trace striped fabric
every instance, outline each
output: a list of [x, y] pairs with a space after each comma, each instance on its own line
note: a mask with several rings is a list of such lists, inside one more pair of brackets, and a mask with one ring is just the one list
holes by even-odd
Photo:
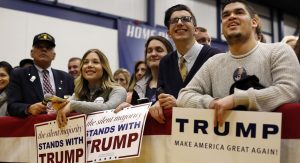
[[53, 95], [54, 95], [54, 92], [51, 85], [49, 75], [49, 71], [47, 70], [43, 70], [43, 89], [44, 93], [43, 91], [44, 94], [49, 93]]
[[[52, 114], [43, 114], [36, 116], [30, 116], [26, 118], [10, 117], [0, 117], [0, 148], [6, 150], [1, 150], [0, 155], [0, 162], [36, 162], [36, 150], [37, 146], [35, 137], [34, 124], [56, 119], [56, 115]], [[174, 163], [171, 159], [172, 155], [171, 150], [171, 141], [172, 109], [165, 109], [163, 110], [166, 120], [166, 124], [159, 124], [150, 116], [147, 117], [144, 132], [143, 142], [141, 149], [140, 157], [115, 161], [110, 161], [110, 163]], [[299, 127], [300, 103], [291, 103], [283, 105], [275, 110], [275, 112], [282, 112], [282, 124], [281, 157], [280, 163], [300, 163], [300, 132]], [[72, 115], [76, 115], [74, 112]]]

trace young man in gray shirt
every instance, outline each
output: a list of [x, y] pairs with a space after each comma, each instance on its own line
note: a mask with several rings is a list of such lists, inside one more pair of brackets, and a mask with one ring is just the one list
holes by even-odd
[[[224, 121], [224, 111], [233, 109], [238, 106], [243, 106], [248, 110], [267, 111], [271, 111], [275, 109], [279, 106], [285, 103], [298, 102], [300, 95], [300, 66], [293, 50], [288, 45], [280, 43], [267, 44], [256, 41], [255, 36], [255, 30], [258, 24], [256, 19], [254, 10], [248, 5], [246, 1], [238, 0], [234, 1], [230, 1], [223, 6], [222, 17], [222, 29], [229, 46], [229, 52], [216, 55], [210, 58], [202, 67], [187, 86], [181, 90], [176, 104], [181, 107], [206, 108], [215, 109], [215, 126], [218, 122], [222, 125]], [[265, 87], [261, 89], [250, 88], [245, 90], [235, 88], [233, 94], [229, 95], [229, 91], [232, 84], [250, 75], [255, 75], [259, 79], [259, 83]]]

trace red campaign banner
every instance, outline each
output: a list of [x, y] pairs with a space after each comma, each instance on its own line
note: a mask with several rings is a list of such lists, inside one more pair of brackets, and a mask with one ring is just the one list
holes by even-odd
[[[6, 150], [1, 150], [0, 155], [0, 162], [36, 162], [36, 147], [34, 133], [34, 124], [48, 121], [56, 119], [56, 115], [52, 115], [42, 114], [44, 115], [33, 116], [22, 118], [8, 116], [0, 117], [0, 148]], [[158, 163], [171, 163], [169, 159], [173, 156], [169, 152], [171, 149], [170, 145], [171, 141], [172, 113], [172, 109], [163, 110], [166, 118], [166, 124], [158, 124], [149, 114], [147, 118], [144, 131], [144, 134], [140, 157], [132, 158], [130, 160], [124, 159], [125, 160], [112, 161], [112, 163], [134, 162], [139, 163], [149, 163], [153, 162]], [[280, 160], [281, 163], [291, 163], [300, 162], [300, 132], [299, 127], [300, 121], [299, 117], [300, 113], [300, 103], [292, 103], [283, 105], [274, 111], [282, 113], [281, 149]]]

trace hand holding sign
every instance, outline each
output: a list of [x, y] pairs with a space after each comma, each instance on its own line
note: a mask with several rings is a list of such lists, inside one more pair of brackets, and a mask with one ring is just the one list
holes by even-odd
[[225, 120], [224, 114], [226, 110], [230, 110], [234, 108], [234, 102], [233, 95], [232, 95], [213, 101], [211, 105], [212, 109], [216, 109], [215, 110], [214, 126], [216, 127], [218, 123], [221, 127], [222, 127], [224, 123], [224, 118]]
[[70, 107], [70, 103], [68, 102], [62, 109], [58, 110], [56, 120], [59, 128], [61, 128], [67, 125], [67, 117], [66, 117], [71, 111]]
[[132, 105], [126, 102], [124, 102], [120, 104], [114, 111], [114, 113], [117, 113], [127, 107], [130, 107]]

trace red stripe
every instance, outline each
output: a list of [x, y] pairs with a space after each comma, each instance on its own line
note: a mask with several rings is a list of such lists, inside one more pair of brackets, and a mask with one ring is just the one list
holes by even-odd
[[50, 81], [49, 74], [48, 70], [43, 70], [43, 86], [45, 93], [49, 93], [53, 95], [54, 93], [54, 92], [51, 85]]
[[1, 131], [0, 133], [0, 137], [15, 137], [30, 136], [34, 136], [34, 124], [52, 120], [56, 119], [56, 115], [52, 115], [42, 114], [43, 115], [34, 116], [30, 116], [26, 118], [8, 117], [0, 117], [0, 127]]
[[147, 119], [145, 124], [144, 135], [171, 135], [172, 123], [172, 109], [165, 109], [163, 110], [164, 114], [166, 121], [165, 119], [165, 124], [161, 124], [156, 121], [156, 120], [152, 118], [150, 114], [148, 114]]
[[[48, 121], [56, 119], [56, 115], [49, 115], [45, 114], [43, 115], [34, 116], [30, 116], [27, 118], [5, 117], [0, 117], [0, 137], [15, 137], [30, 136], [34, 136], [34, 124]], [[300, 139], [300, 131], [299, 127], [300, 121], [299, 114], [300, 116], [300, 103], [295, 104], [286, 104], [278, 108], [275, 112], [282, 112], [282, 139]], [[166, 124], [160, 124], [150, 116], [148, 114], [144, 131], [144, 135], [170, 135], [172, 126], [172, 109], [165, 109], [164, 112], [166, 120]]]
[[281, 134], [282, 139], [300, 139], [300, 126], [299, 128], [300, 122], [300, 103], [291, 103], [289, 104], [285, 104], [280, 107], [277, 110], [276, 108], [276, 112], [282, 112], [282, 136]]

